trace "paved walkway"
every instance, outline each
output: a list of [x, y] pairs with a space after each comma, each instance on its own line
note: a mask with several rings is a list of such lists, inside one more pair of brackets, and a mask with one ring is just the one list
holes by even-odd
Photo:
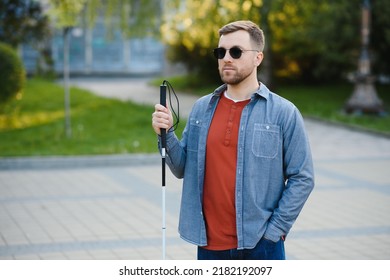
[[[161, 259], [161, 160], [157, 154], [139, 155], [80, 157], [24, 158], [0, 158], [0, 259]], [[390, 139], [311, 120], [305, 120], [313, 152], [316, 175], [316, 187], [286, 241], [286, 251], [288, 259], [390, 259]], [[181, 187], [181, 180], [176, 179], [167, 171], [167, 259], [196, 259], [196, 248], [178, 238], [177, 227]], [[97, 93], [124, 99], [129, 98], [138, 102], [155, 102], [158, 98], [158, 91], [145, 85], [145, 80], [139, 79], [96, 80], [85, 79], [71, 81], [80, 86], [92, 89]], [[182, 117], [188, 112], [193, 100], [190, 96], [180, 96]]]

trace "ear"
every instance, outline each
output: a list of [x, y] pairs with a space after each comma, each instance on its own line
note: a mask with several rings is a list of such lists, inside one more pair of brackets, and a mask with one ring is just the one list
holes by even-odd
[[264, 57], [264, 56], [263, 52], [258, 52], [257, 57], [256, 55], [255, 60], [254, 62], [256, 67], [258, 67], [261, 63]]

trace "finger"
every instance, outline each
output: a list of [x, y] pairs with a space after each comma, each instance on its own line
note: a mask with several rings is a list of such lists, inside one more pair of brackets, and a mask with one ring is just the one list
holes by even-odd
[[155, 107], [155, 111], [158, 112], [168, 112], [168, 109], [162, 105], [160, 104], [156, 104]]
[[169, 125], [170, 123], [170, 118], [169, 114], [161, 112], [154, 112], [152, 115], [152, 123], [156, 124], [157, 125], [163, 124], [164, 125]]

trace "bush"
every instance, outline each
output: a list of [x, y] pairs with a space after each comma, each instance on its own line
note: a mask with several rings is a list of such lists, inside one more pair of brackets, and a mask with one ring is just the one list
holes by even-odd
[[3, 105], [14, 98], [19, 94], [21, 94], [24, 85], [25, 79], [25, 70], [23, 64], [21, 60], [18, 56], [15, 50], [8, 45], [0, 43], [0, 100], [0, 106]]

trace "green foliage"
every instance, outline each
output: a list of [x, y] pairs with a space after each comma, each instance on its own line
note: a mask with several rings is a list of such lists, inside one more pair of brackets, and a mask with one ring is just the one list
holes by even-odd
[[108, 36], [112, 36], [113, 30], [120, 30], [125, 37], [142, 37], [151, 35], [155, 36], [159, 36], [159, 28], [161, 24], [160, 17], [162, 10], [161, 2], [157, 0], [71, 0], [50, 0], [49, 13], [55, 23], [59, 27], [70, 27], [81, 26], [84, 21], [91, 29], [100, 15], [104, 17], [105, 24], [109, 32]]
[[372, 53], [373, 61], [373, 72], [377, 74], [385, 74], [390, 75], [390, 64], [386, 58], [389, 56], [390, 42], [390, 2], [385, 0], [374, 0], [376, 1], [371, 1], [372, 5], [372, 18], [371, 16], [372, 23], [370, 43]]
[[86, 4], [87, 0], [50, 0], [51, 7], [50, 5], [49, 15], [53, 18], [53, 22], [59, 27], [63, 28], [75, 26], [83, 9], [85, 4]]
[[18, 96], [21, 99], [22, 89], [24, 84], [25, 78], [25, 71], [22, 62], [14, 49], [6, 44], [0, 43], [0, 86], [0, 105], [4, 106], [3, 105]]
[[[210, 70], [218, 71], [213, 66], [210, 55], [211, 50], [218, 44], [218, 29], [228, 22], [241, 19], [248, 19], [257, 23], [265, 31], [266, 43], [269, 48], [265, 53], [265, 58], [272, 59], [267, 65], [263, 62], [262, 69], [271, 65], [273, 75], [280, 80], [297, 80], [309, 83], [326, 83], [345, 79], [346, 74], [356, 70], [361, 46], [361, 0], [344, 0], [336, 1], [328, 0], [306, 1], [285, 0], [241, 1], [233, 0], [215, 1], [209, 0], [203, 1], [188, 0], [172, 2], [176, 4], [170, 6], [162, 30], [166, 42], [169, 46], [172, 61], [185, 63], [192, 73], [199, 75], [205, 81], [210, 77], [216, 78], [210, 74]], [[390, 2], [386, 0], [371, 1], [372, 14], [371, 37], [370, 50], [374, 58], [373, 63], [374, 74], [390, 74], [390, 65], [386, 59], [390, 44]]]
[[360, 7], [357, 0], [349, 1], [331, 1], [327, 0], [311, 1], [298, 1], [287, 0], [283, 1], [276, 1], [270, 19], [274, 43], [272, 48], [275, 59], [276, 76], [287, 79], [298, 79], [307, 82], [324, 82], [338, 80], [345, 77], [346, 72], [352, 71], [357, 60], [356, 55], [360, 47], [359, 16]]
[[15, 48], [22, 43], [26, 43], [34, 45], [38, 45], [50, 35], [50, 30], [48, 17], [43, 12], [39, 1], [11, 0], [2, 0], [0, 3], [0, 41], [9, 44]]
[[50, 46], [47, 40], [51, 35], [51, 30], [48, 16], [44, 14], [40, 1], [10, 0], [0, 1], [0, 41], [8, 44], [15, 48], [16, 48], [22, 44], [29, 45], [39, 53], [37, 64], [37, 75], [45, 76], [53, 71], [53, 62], [49, 53]]
[[205, 48], [200, 46], [195, 46], [191, 51], [182, 44], [174, 47], [169, 48], [167, 52], [167, 58], [172, 62], [178, 62], [176, 63], [184, 62], [187, 68], [197, 82], [202, 83], [211, 84], [215, 83], [220, 80], [217, 68], [217, 62], [215, 58], [209, 48]]

